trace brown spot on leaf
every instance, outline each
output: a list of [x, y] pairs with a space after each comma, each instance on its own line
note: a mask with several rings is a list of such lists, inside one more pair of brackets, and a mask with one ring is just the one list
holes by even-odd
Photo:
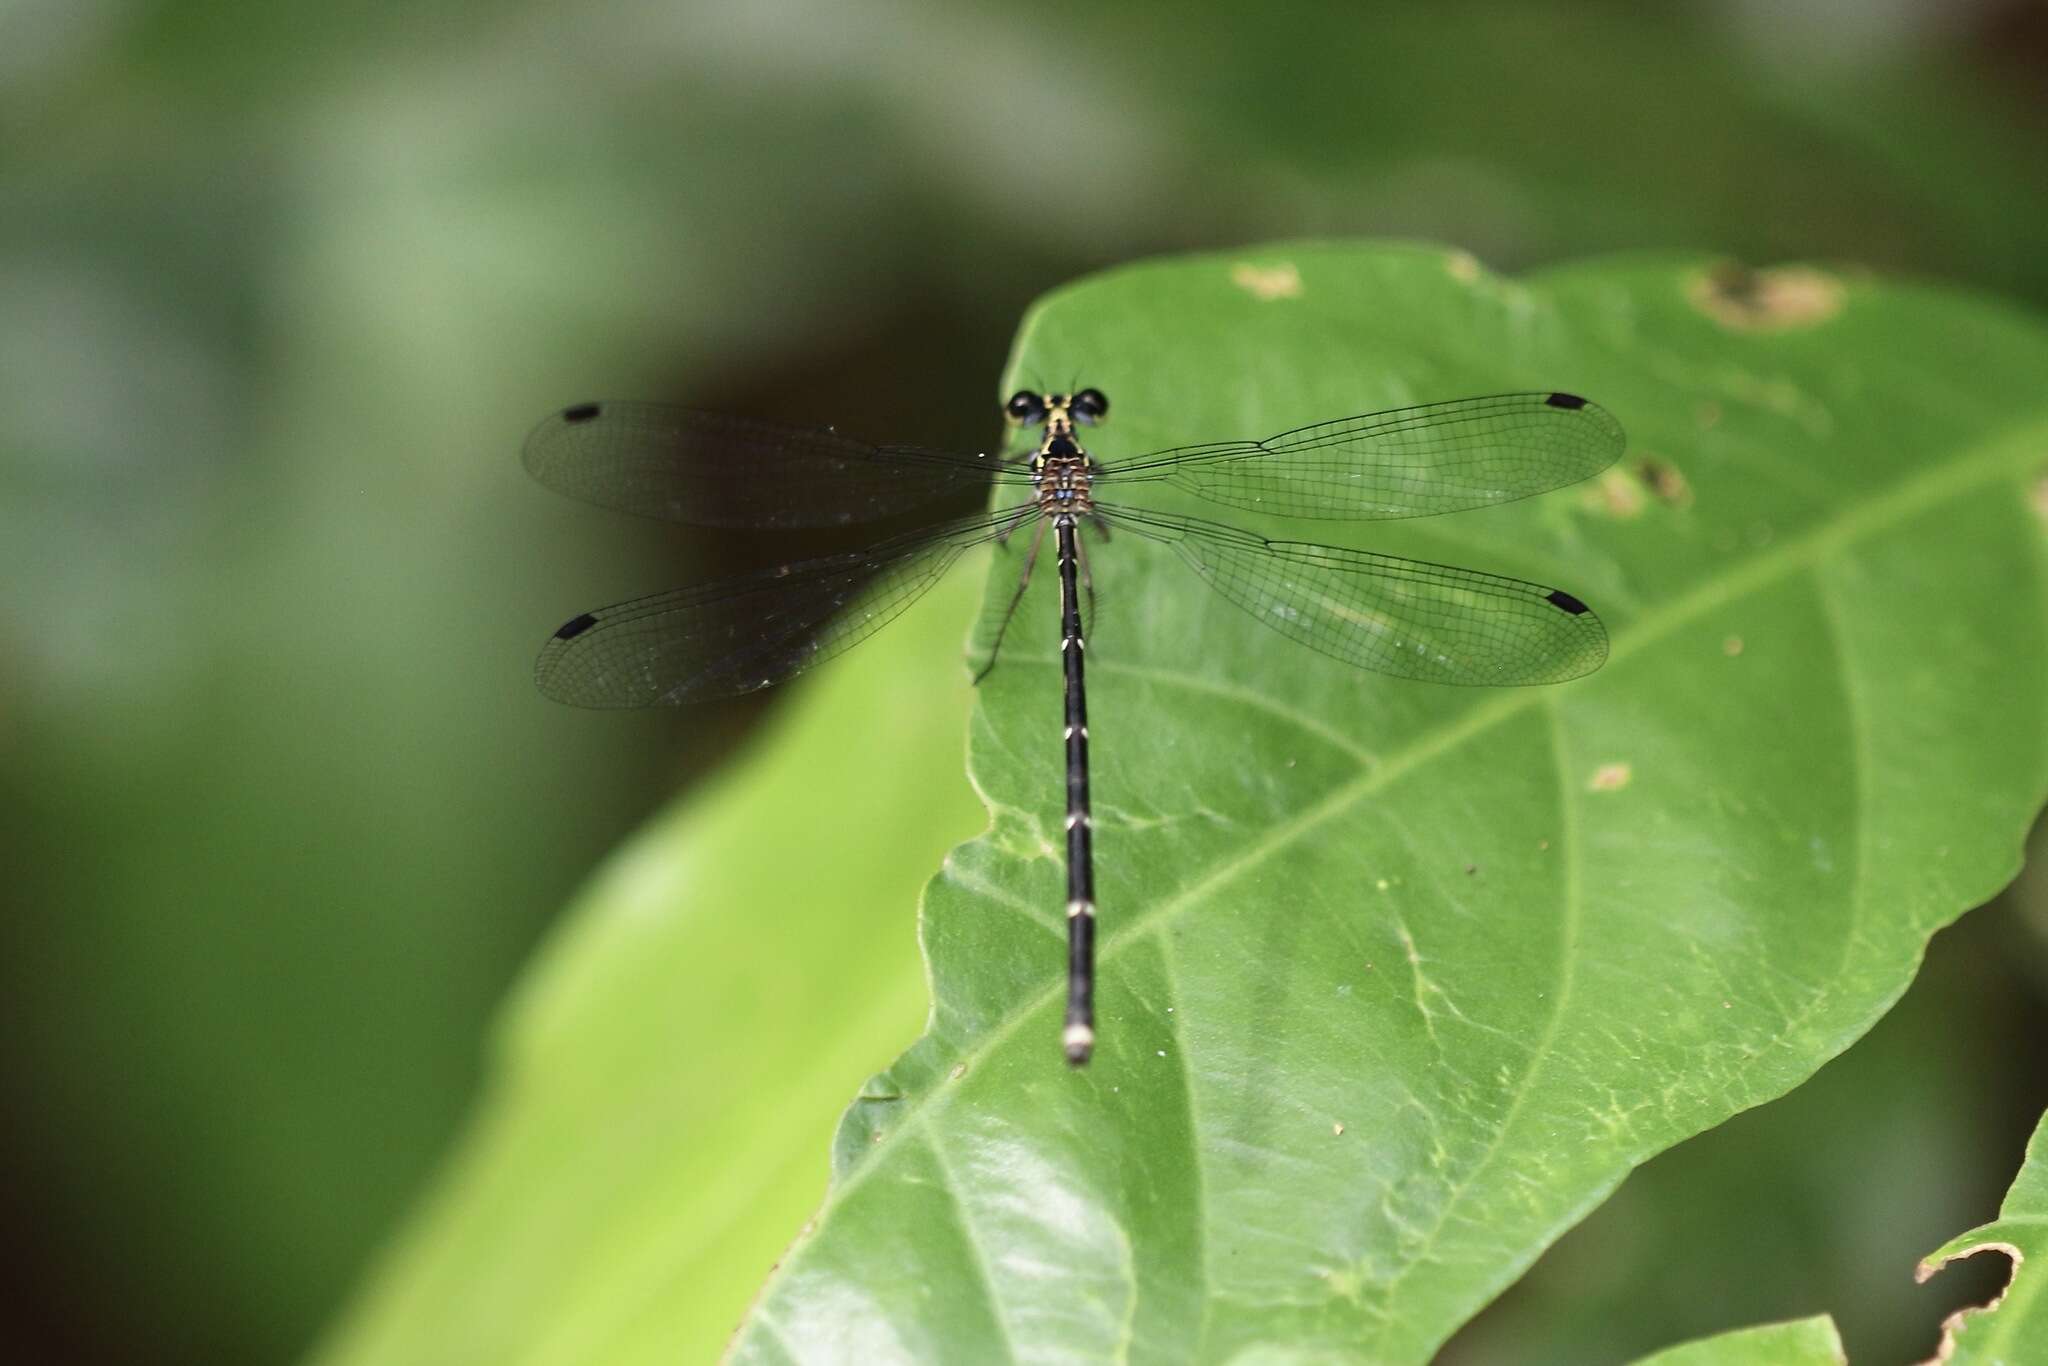
[[1695, 307], [1727, 328], [1746, 331], [1772, 331], [1813, 326], [1833, 318], [1842, 308], [1845, 289], [1837, 278], [1811, 267], [1795, 266], [1755, 269], [1735, 263], [1722, 263], [1695, 276], [1686, 293]]
[[1234, 265], [1230, 277], [1232, 282], [1262, 301], [1301, 297], [1303, 286], [1298, 270], [1290, 261], [1268, 266], [1262, 266], [1248, 262]]
[[1457, 251], [1450, 254], [1446, 260], [1446, 269], [1450, 276], [1461, 283], [1471, 284], [1477, 281], [1481, 274], [1481, 267], [1478, 259], [1468, 252]]
[[2030, 502], [2035, 515], [2045, 523], [2048, 523], [2048, 475], [2045, 475], [2035, 481], [2030, 490]]
[[1624, 762], [1613, 762], [1599, 766], [1589, 780], [1586, 788], [1593, 792], [1609, 792], [1619, 790], [1627, 786], [1632, 778], [1632, 766]]
[[1653, 455], [1645, 455], [1636, 462], [1636, 474], [1652, 495], [1665, 504], [1676, 507], [1685, 507], [1691, 504], [1693, 495], [1689, 483], [1675, 465]]
[[1609, 469], [1580, 495], [1582, 505], [1590, 511], [1621, 520], [1633, 519], [1642, 512], [1646, 502], [1642, 484], [1621, 469]]
[[1731, 635], [1724, 639], [1723, 648], [1724, 654], [1732, 658], [1741, 655], [1744, 649], [1744, 642], [1741, 636]]

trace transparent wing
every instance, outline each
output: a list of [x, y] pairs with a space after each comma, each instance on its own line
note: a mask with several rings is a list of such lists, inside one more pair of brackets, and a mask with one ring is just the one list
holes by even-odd
[[[1033, 575], [1057, 581], [1057, 554], [1050, 519], [1040, 518], [1034, 526], [1009, 543], [1009, 553], [997, 555], [989, 581], [1004, 591], [989, 593], [970, 639], [970, 660], [975, 664], [977, 684], [999, 665], [1006, 638], [1021, 609], [1026, 588]], [[1115, 590], [1096, 578], [1089, 531], [1107, 543], [1108, 525], [1098, 520], [1085, 523], [1077, 540], [1082, 590], [1080, 602], [1084, 641], [1097, 642], [1103, 638], [1105, 622], [1113, 628], [1119, 625]], [[1113, 578], [1113, 567], [1105, 572]]]
[[1614, 463], [1626, 446], [1618, 420], [1597, 404], [1563, 392], [1533, 392], [1469, 398], [1335, 420], [1297, 429], [1268, 439], [1173, 448], [1110, 466], [1104, 477], [1107, 484], [1164, 480], [1222, 505], [1292, 517], [1371, 520], [1433, 515], [1512, 501], [1588, 478]]
[[998, 513], [977, 515], [852, 552], [641, 598], [580, 615], [562, 626], [545, 645], [536, 662], [536, 681], [542, 693], [558, 701], [586, 707], [626, 707], [687, 703], [743, 694], [779, 683], [850, 648], [880, 629], [929, 589], [963, 551], [1002, 533], [1036, 508], [1028, 505]]
[[840, 525], [892, 516], [940, 498], [1003, 483], [1028, 483], [1028, 471], [1004, 464], [1001, 456], [960, 454], [908, 446], [875, 446], [826, 430], [810, 429], [650, 403], [606, 402], [571, 406], [541, 423], [525, 442], [522, 459], [532, 476], [558, 492], [617, 510], [700, 526], [784, 528]]
[[1282, 634], [1333, 658], [1392, 676], [1458, 685], [1518, 685], [1562, 682], [1598, 669], [1607, 656], [1608, 636], [1598, 617], [1581, 600], [1561, 590], [1508, 577], [1360, 551], [1300, 542], [1274, 542], [1229, 526], [1097, 504], [1115, 527], [1170, 545], [1223, 596]]

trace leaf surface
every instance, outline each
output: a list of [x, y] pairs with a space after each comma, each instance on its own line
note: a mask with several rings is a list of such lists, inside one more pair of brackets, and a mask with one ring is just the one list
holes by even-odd
[[[1035, 585], [973, 715], [971, 772], [995, 814], [991, 834], [956, 851], [926, 895], [924, 935], [938, 996], [932, 1030], [847, 1115], [824, 1208], [772, 1280], [734, 1347], [739, 1362], [845, 1359], [1421, 1360], [1643, 1159], [1797, 1083], [1863, 1032], [1908, 983], [1928, 934], [2008, 881], [2043, 791], [2048, 681], [2041, 482], [2048, 459], [2048, 337], [2033, 320], [1957, 295], [1800, 269], [1730, 276], [1701, 261], [1624, 257], [1512, 282], [1430, 249], [1305, 245], [1136, 265], [1055, 293], [1025, 323], [1009, 380], [1096, 385], [1115, 405], [1089, 446], [1107, 465], [1159, 446], [1267, 435], [1321, 419], [1474, 393], [1556, 388], [1595, 397], [1630, 431], [1625, 465], [1592, 485], [1514, 506], [1365, 530], [1344, 544], [1559, 583], [1597, 607], [1614, 635], [1608, 668], [1570, 686], [1478, 692], [1385, 680], [1302, 651], [1210, 591], [1167, 553], [1123, 537], [1093, 551], [1100, 604], [1088, 654], [1102, 938], [1098, 1061], [1070, 1074], [1057, 1050], [1062, 922], [1058, 660], [1050, 589]], [[1334, 541], [1346, 528], [1267, 520], [1261, 535]], [[1017, 546], [989, 589], [1008, 594]]]
[[1847, 1359], [1838, 1334], [1828, 1316], [1816, 1317], [1737, 1330], [1675, 1346], [1637, 1360], [1634, 1366], [1843, 1366]]

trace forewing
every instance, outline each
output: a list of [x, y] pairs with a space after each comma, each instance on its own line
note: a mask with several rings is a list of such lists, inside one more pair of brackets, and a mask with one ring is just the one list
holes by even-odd
[[560, 493], [631, 513], [701, 526], [779, 528], [830, 526], [878, 519], [997, 483], [1028, 481], [1028, 474], [992, 455], [970, 455], [905, 446], [874, 446], [828, 430], [811, 429], [651, 403], [605, 402], [573, 406], [540, 423], [523, 446], [523, 462], [535, 478]]
[[1263, 441], [1176, 448], [1110, 467], [1105, 483], [1165, 480], [1218, 504], [1291, 517], [1360, 520], [1395, 519], [1451, 512], [1511, 501], [1585, 479], [1611, 465], [1625, 449], [1625, 434], [1613, 415], [1590, 401], [1559, 392], [1533, 392], [1470, 398], [1347, 418], [1303, 427]]

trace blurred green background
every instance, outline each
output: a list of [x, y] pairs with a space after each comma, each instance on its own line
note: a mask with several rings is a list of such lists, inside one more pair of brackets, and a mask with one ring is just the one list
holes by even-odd
[[[592, 396], [660, 396], [910, 441], [986, 446], [1008, 334], [1031, 297], [1079, 272], [1151, 252], [1304, 235], [1403, 235], [1466, 247], [1500, 270], [1639, 245], [1864, 264], [2048, 305], [2048, 8], [2018, 0], [1850, 0], [1126, 7], [1052, 1], [760, 4], [0, 0], [0, 857], [5, 857], [0, 1218], [9, 1234], [0, 1355], [11, 1361], [262, 1363], [301, 1355], [426, 1183], [475, 1091], [489, 1015], [555, 910], [600, 856], [669, 796], [732, 754], [772, 698], [680, 715], [588, 715], [549, 706], [530, 688], [530, 655], [554, 624], [584, 608], [787, 551], [595, 515], [527, 484], [515, 457], [523, 432], [551, 407]], [[1757, 1318], [1835, 1310], [1859, 1366], [1927, 1353], [1940, 1313], [1986, 1281], [1976, 1266], [1913, 1289], [1912, 1260], [1991, 1214], [2048, 1095], [2048, 887], [2028, 884], [1936, 940], [1929, 969], [1891, 1019], [1799, 1093], [1660, 1158], [1445, 1351], [1446, 1361], [1594, 1360]]]

